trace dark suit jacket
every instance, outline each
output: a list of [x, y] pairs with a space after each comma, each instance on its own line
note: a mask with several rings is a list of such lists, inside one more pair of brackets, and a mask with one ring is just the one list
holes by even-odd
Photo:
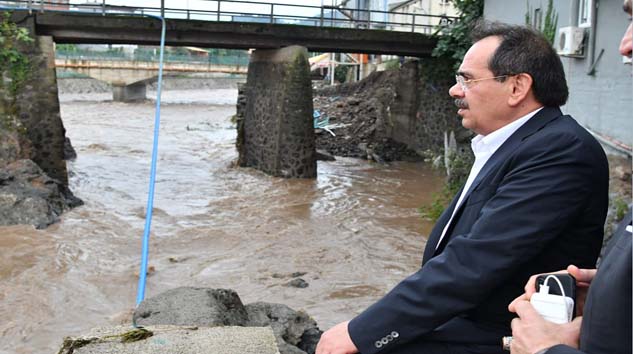
[[438, 239], [455, 206], [457, 196], [438, 221], [429, 237], [420, 269], [400, 283], [384, 297], [351, 321], [348, 327], [351, 338], [362, 354], [371, 354], [394, 349], [405, 343], [419, 341], [442, 341], [488, 345], [499, 345], [502, 336], [511, 334], [509, 323], [512, 317], [506, 307], [515, 297], [523, 293], [523, 287], [530, 275], [564, 269], [569, 263], [592, 268], [600, 251], [607, 205], [608, 167], [604, 151], [594, 138], [569, 116], [563, 116], [559, 109], [546, 107], [525, 123], [489, 159], [474, 181], [437, 250]]
[[628, 214], [618, 227], [610, 243], [596, 275], [591, 284], [583, 313], [580, 342], [580, 351], [563, 345], [548, 349], [547, 354], [630, 354], [632, 350], [632, 245], [633, 238], [631, 233], [626, 231], [626, 226], [631, 225], [631, 209]]

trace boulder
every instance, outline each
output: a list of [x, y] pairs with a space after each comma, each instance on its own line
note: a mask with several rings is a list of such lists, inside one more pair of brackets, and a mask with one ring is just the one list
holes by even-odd
[[183, 287], [169, 290], [146, 300], [141, 303], [134, 313], [135, 324], [144, 326], [149, 325], [204, 326], [208, 327], [223, 326], [245, 326], [248, 321], [248, 315], [237, 293], [231, 290], [188, 287]]
[[232, 290], [189, 287], [182, 287], [167, 291], [142, 302], [134, 313], [134, 320], [137, 325], [148, 326], [148, 325], [211, 326], [271, 327], [276, 337], [280, 354], [313, 354], [321, 334], [315, 321], [308, 315], [301, 311], [296, 311], [285, 305], [259, 302], [244, 306], [236, 292]]
[[319, 329], [316, 322], [307, 314], [301, 311], [296, 311], [286, 305], [261, 302], [251, 303], [245, 306], [249, 316], [249, 321], [248, 326], [258, 327], [265, 326], [271, 326], [276, 337], [281, 354], [313, 354], [319, 339], [322, 333]]
[[39, 229], [43, 228], [57, 221], [63, 211], [82, 204], [82, 201], [75, 197], [65, 185], [59, 181], [51, 178], [43, 172], [41, 168], [31, 160], [18, 160], [0, 168], [0, 225], [30, 224]]

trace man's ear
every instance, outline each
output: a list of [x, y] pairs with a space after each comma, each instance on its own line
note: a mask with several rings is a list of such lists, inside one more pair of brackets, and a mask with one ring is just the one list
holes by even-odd
[[510, 77], [509, 80], [511, 80], [510, 85], [511, 92], [508, 98], [508, 104], [513, 107], [517, 106], [523, 102], [527, 96], [532, 94], [532, 87], [533, 81], [532, 76], [526, 73], [522, 73]]

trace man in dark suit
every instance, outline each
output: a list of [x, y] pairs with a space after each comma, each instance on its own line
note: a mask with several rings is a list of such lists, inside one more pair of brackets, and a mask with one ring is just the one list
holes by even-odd
[[351, 321], [339, 324], [324, 333], [317, 347], [316, 354], [365, 353], [470, 353], [493, 354], [502, 352], [500, 338], [510, 333], [511, 314], [507, 312], [507, 304], [519, 294], [530, 275], [560, 269], [573, 261], [586, 266], [594, 265], [599, 252], [607, 204], [608, 175], [606, 158], [600, 145], [569, 116], [563, 115], [558, 107], [566, 102], [568, 91], [561, 61], [551, 46], [541, 34], [525, 27], [483, 22], [473, 33], [474, 44], [466, 54], [456, 77], [457, 82], [449, 91], [458, 106], [463, 126], [477, 133], [472, 143], [476, 159], [466, 184], [440, 218], [428, 239], [421, 268], [400, 283], [384, 297]]
[[[511, 303], [509, 307], [510, 311], [516, 312], [519, 317], [512, 321], [513, 337], [511, 348], [511, 354], [629, 354], [633, 352], [632, 343], [632, 250], [633, 236], [632, 213], [631, 209], [620, 223], [605, 250], [604, 257], [598, 269], [580, 269], [572, 265], [566, 270], [576, 278], [578, 290], [577, 299], [577, 310], [579, 317], [569, 324], [559, 325], [545, 321], [528, 302], [535, 290], [535, 276], [531, 277], [525, 288], [526, 293]], [[631, 23], [621, 41], [620, 54], [630, 57], [633, 51], [633, 26]], [[632, 0], [624, 0], [624, 9], [630, 16], [632, 12]]]

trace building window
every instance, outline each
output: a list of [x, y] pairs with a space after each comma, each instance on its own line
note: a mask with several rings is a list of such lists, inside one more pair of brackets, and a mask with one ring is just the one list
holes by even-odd
[[578, 27], [591, 27], [592, 16], [593, 12], [593, 0], [579, 0]]
[[540, 8], [535, 8], [534, 11], [533, 22], [532, 27], [539, 30], [543, 27], [541, 25], [542, 23], [542, 13]]

